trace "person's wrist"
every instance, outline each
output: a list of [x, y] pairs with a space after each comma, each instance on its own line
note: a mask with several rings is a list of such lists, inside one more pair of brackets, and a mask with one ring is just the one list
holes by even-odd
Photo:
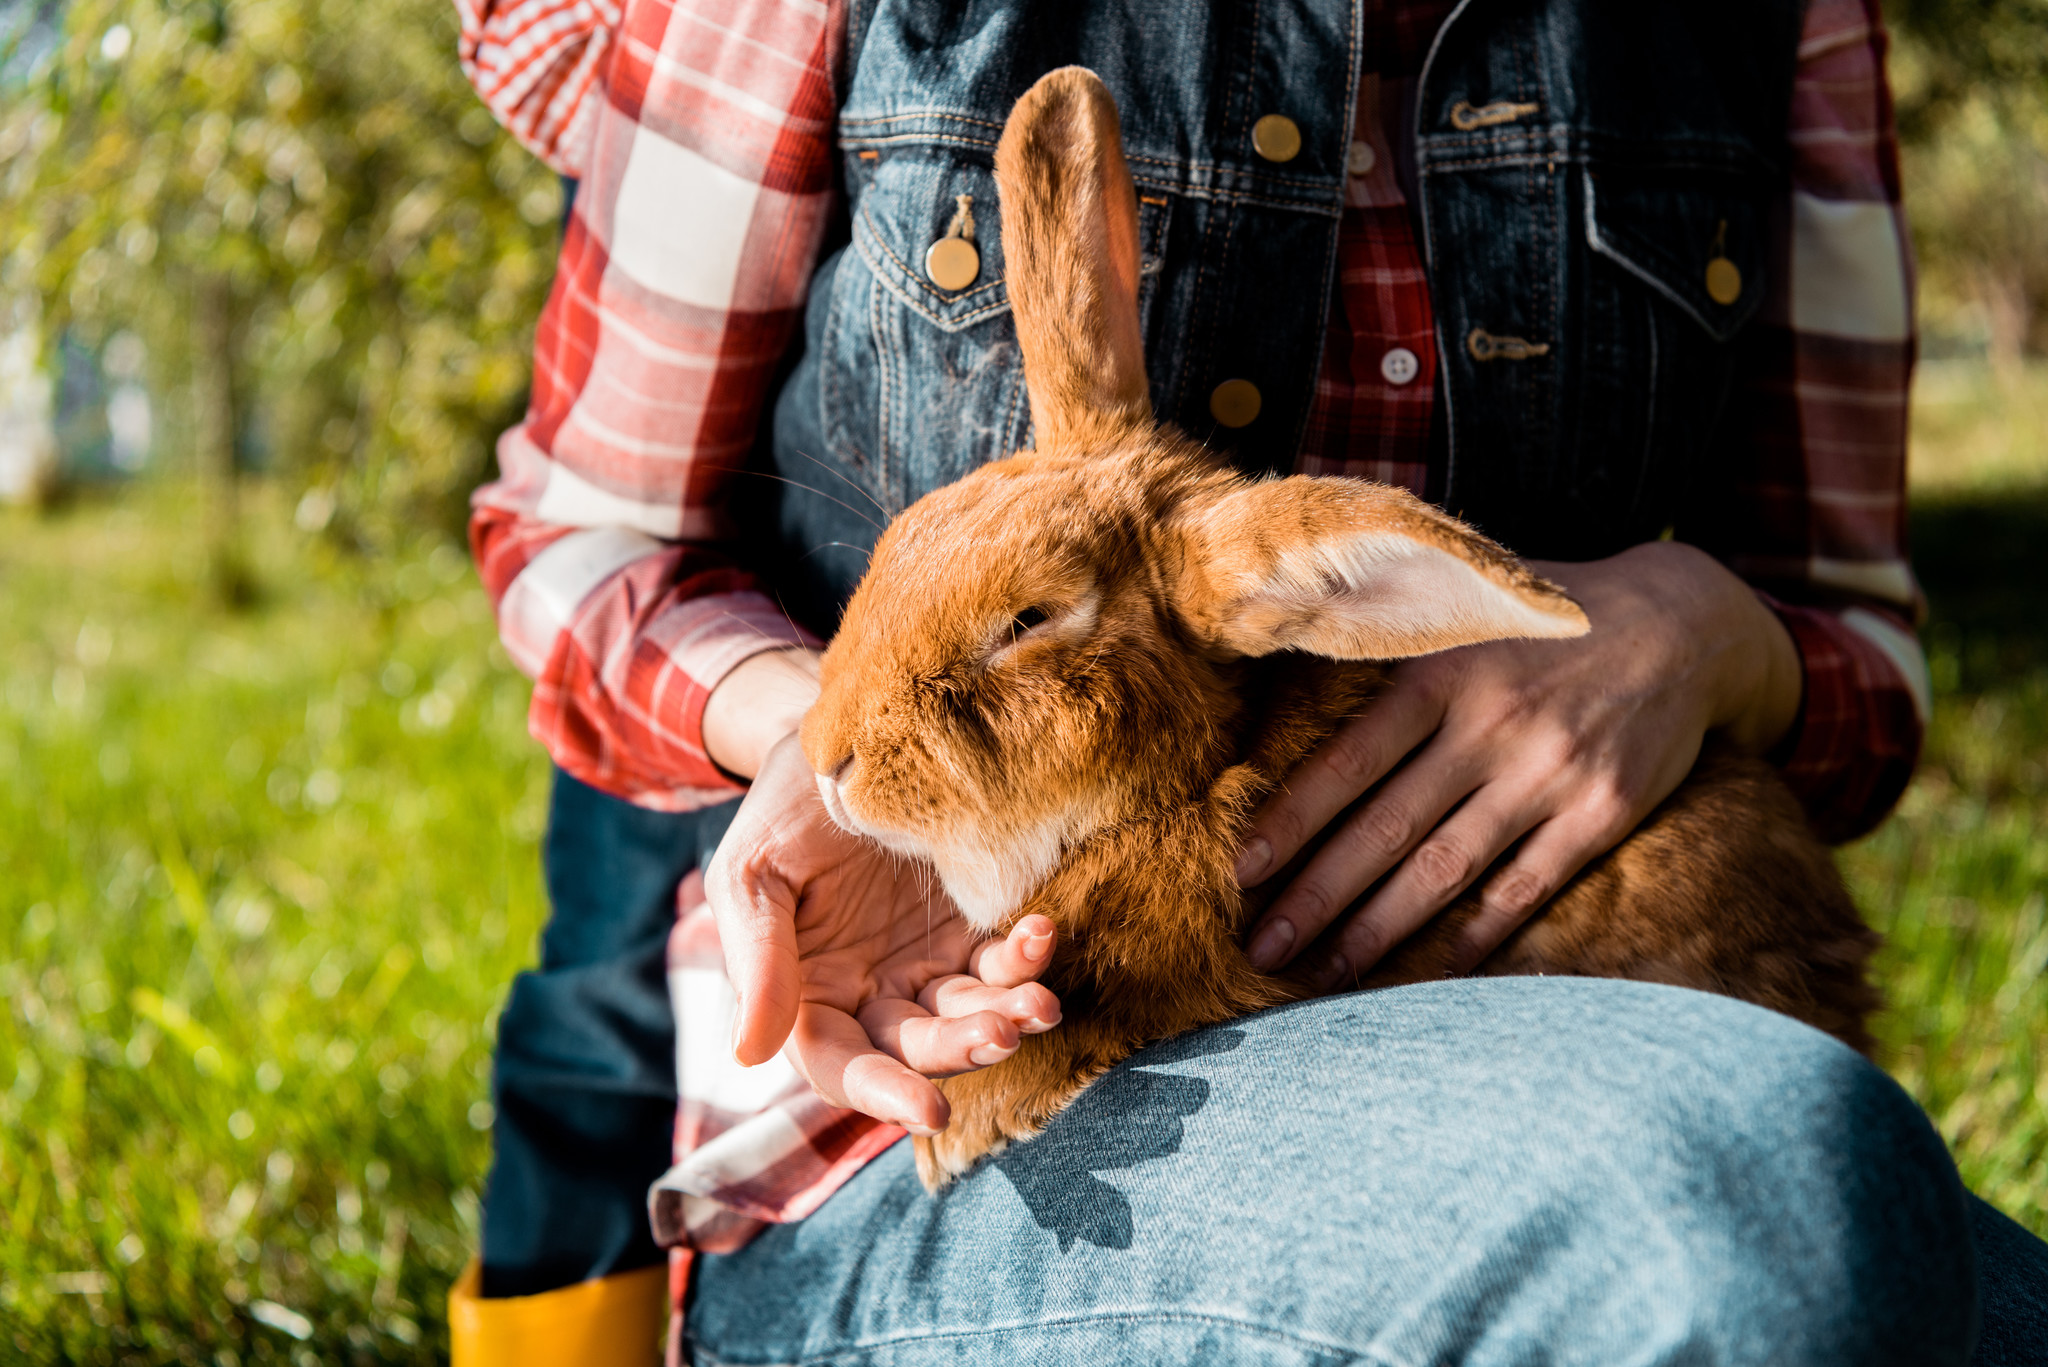
[[1735, 745], [1747, 753], [1760, 755], [1771, 751], [1786, 736], [1797, 720], [1804, 690], [1804, 669], [1795, 639], [1782, 619], [1747, 583], [1737, 580], [1747, 633], [1747, 687], [1737, 695], [1737, 703], [1716, 725]]
[[723, 770], [741, 779], [754, 779], [771, 748], [799, 729], [803, 716], [818, 696], [818, 662], [821, 652], [808, 647], [791, 647], [752, 655], [728, 672], [709, 694], [703, 714], [702, 733], [706, 754]]
[[1662, 648], [1675, 660], [1692, 659], [1684, 672], [1698, 671], [1702, 728], [1721, 733], [1746, 753], [1765, 753], [1785, 735], [1796, 719], [1803, 690], [1803, 669], [1790, 631], [1750, 585], [1709, 553], [1681, 541], [1643, 543], [1600, 561], [1534, 566], [1576, 595], [1599, 627], [1608, 612], [1642, 623], [1645, 614], [1672, 637]]
[[1708, 552], [1682, 542], [1661, 541], [1634, 548], [1623, 555], [1633, 561], [1632, 574], [1654, 565], [1645, 578], [1663, 592], [1671, 615], [1695, 635], [1694, 643], [1709, 664], [1712, 682], [1707, 726], [1747, 753], [1767, 752], [1791, 727], [1798, 709], [1803, 677], [1797, 650], [1788, 629], [1748, 583]]

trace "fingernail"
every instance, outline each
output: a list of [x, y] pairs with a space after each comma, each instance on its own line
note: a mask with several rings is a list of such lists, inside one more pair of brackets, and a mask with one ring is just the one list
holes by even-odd
[[1045, 958], [1050, 951], [1053, 936], [1049, 934], [1039, 934], [1026, 937], [1021, 949], [1025, 957], [1034, 961]]
[[1049, 1020], [1033, 1017], [1019, 1025], [1019, 1029], [1025, 1033], [1042, 1033], [1051, 1029], [1059, 1024], [1062, 1017], [1056, 1014]]
[[987, 1043], [972, 1049], [968, 1055], [969, 1061], [979, 1066], [988, 1066], [1004, 1060], [1013, 1053], [1015, 1049], [994, 1043]]
[[1272, 858], [1272, 846], [1263, 838], [1255, 835], [1247, 842], [1236, 863], [1234, 872], [1236, 880], [1241, 887], [1248, 887], [1258, 880], [1265, 872]]
[[905, 1120], [900, 1120], [896, 1123], [911, 1135], [919, 1137], [934, 1137], [941, 1131], [917, 1122]]
[[1262, 971], [1269, 970], [1279, 964], [1296, 939], [1295, 929], [1287, 920], [1277, 920], [1268, 924], [1255, 938], [1248, 952], [1248, 956], [1253, 966]]
[[1317, 977], [1316, 982], [1317, 990], [1326, 992], [1349, 980], [1352, 975], [1352, 969], [1347, 959], [1341, 954], [1334, 954]]

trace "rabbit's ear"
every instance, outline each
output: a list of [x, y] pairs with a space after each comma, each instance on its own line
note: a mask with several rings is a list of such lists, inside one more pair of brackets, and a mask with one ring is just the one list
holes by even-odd
[[1297, 477], [1232, 487], [1193, 496], [1170, 516], [1179, 612], [1197, 637], [1221, 656], [1258, 656], [1289, 649], [1344, 659], [1392, 660], [1494, 639], [1580, 637], [1591, 628], [1582, 610], [1560, 588], [1536, 576], [1503, 548], [1403, 490], [1357, 479]]
[[1009, 295], [1021, 348], [1039, 450], [1086, 450], [1149, 423], [1151, 415], [1137, 305], [1140, 263], [1135, 191], [1122, 153], [1116, 104], [1101, 80], [1087, 68], [1066, 66], [1041, 77], [1013, 108], [997, 148], [995, 167]]

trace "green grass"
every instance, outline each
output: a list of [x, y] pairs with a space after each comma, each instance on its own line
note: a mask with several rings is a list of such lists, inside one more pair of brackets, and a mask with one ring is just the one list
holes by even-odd
[[[476, 1196], [486, 1158], [491, 1015], [543, 919], [535, 847], [545, 813], [547, 765], [523, 734], [527, 688], [495, 648], [486, 605], [462, 554], [440, 545], [372, 575], [332, 561], [285, 529], [253, 548], [266, 599], [241, 616], [195, 606], [199, 570], [187, 544], [192, 512], [174, 494], [146, 492], [118, 504], [0, 522], [0, 1184], [0, 1356], [38, 1362], [212, 1362], [445, 1360], [444, 1294], [475, 1240]], [[307, 1343], [262, 1322], [269, 1302], [312, 1320]], [[251, 525], [289, 528], [288, 510], [260, 503]]]
[[[486, 1081], [493, 1012], [543, 918], [536, 860], [548, 769], [523, 731], [527, 689], [495, 646], [483, 598], [458, 547], [427, 544], [395, 565], [353, 565], [290, 530], [287, 509], [259, 497], [250, 513], [259, 604], [242, 615], [201, 607], [192, 511], [175, 489], [147, 488], [43, 518], [0, 514], [0, 1192], [0, 1356], [39, 1362], [428, 1362], [445, 1354], [444, 1289], [472, 1247], [489, 1118]], [[2048, 539], [2048, 456], [2022, 426], [2045, 387], [2035, 374], [2020, 402], [1992, 382], [1946, 376], [1960, 394], [1922, 407], [1917, 552], [1935, 610], [1928, 634], [1939, 696], [1924, 769], [1892, 822], [1843, 856], [1862, 905], [1885, 936], [1884, 1060], [1935, 1116], [1972, 1185], [2042, 1234], [2048, 1227], [2048, 700], [2048, 638], [2036, 555]], [[307, 1316], [308, 1340], [274, 1326]]]
[[1860, 904], [1887, 939], [1880, 963], [1891, 1006], [1877, 1028], [1887, 1065], [1927, 1108], [1954, 1149], [1963, 1177], [1977, 1192], [2048, 1237], [2048, 592], [2043, 591], [2040, 552], [2048, 543], [2048, 468], [2029, 484], [2003, 479], [1988, 489], [1942, 485], [1916, 493], [1912, 527], [1917, 567], [1931, 599], [1926, 632], [1937, 704], [1920, 770], [1892, 820], [1843, 856]]

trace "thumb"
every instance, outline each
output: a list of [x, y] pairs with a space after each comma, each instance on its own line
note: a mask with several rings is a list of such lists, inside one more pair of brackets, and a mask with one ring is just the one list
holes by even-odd
[[733, 1057], [745, 1067], [764, 1063], [780, 1050], [796, 1024], [801, 988], [794, 924], [796, 890], [774, 869], [749, 861], [723, 859], [723, 849], [706, 870], [706, 895], [714, 914], [728, 978], [738, 997], [732, 1042]]

